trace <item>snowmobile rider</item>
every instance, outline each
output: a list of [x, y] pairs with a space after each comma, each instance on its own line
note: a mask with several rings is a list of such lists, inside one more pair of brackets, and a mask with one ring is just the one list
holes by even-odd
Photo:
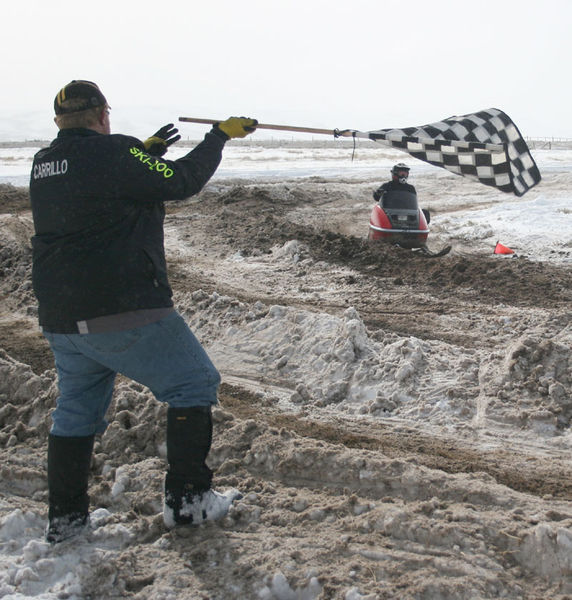
[[398, 163], [393, 166], [390, 172], [392, 177], [390, 181], [386, 182], [373, 192], [373, 197], [377, 202], [381, 200], [385, 192], [392, 190], [407, 191], [416, 194], [415, 187], [407, 183], [410, 169], [405, 163]]
[[244, 137], [256, 129], [257, 120], [235, 116], [215, 125], [194, 149], [178, 160], [162, 159], [169, 146], [181, 138], [171, 123], [145, 141], [125, 135], [111, 134], [109, 104], [98, 86], [90, 81], [74, 80], [60, 90], [54, 101], [57, 138], [35, 155], [30, 180], [30, 194], [34, 224], [32, 281], [39, 308], [39, 322], [53, 352], [58, 376], [59, 391], [48, 440], [48, 525], [45, 538], [53, 544], [80, 532], [89, 524], [88, 477], [95, 436], [103, 433], [108, 425], [105, 416], [111, 401], [117, 372], [148, 387], [158, 400], [167, 404], [166, 432], [168, 465], [164, 486], [163, 518], [167, 527], [223, 518], [239, 494], [235, 489], [222, 494], [211, 489], [212, 473], [206, 462], [212, 439], [211, 407], [216, 404], [220, 374], [173, 304], [164, 251], [164, 201], [183, 199], [198, 193], [217, 170], [226, 140]]

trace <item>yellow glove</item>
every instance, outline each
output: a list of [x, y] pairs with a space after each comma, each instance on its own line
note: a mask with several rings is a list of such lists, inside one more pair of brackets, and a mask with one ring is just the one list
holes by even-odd
[[257, 119], [253, 119], [242, 117], [229, 117], [231, 118], [217, 124], [218, 128], [230, 138], [242, 138], [255, 130], [258, 123]]

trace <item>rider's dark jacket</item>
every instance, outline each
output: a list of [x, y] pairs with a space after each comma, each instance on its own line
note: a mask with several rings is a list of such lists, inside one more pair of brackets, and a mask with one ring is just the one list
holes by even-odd
[[378, 189], [373, 192], [373, 196], [376, 201], [379, 201], [383, 196], [385, 192], [390, 190], [399, 191], [407, 191], [416, 194], [416, 190], [415, 187], [407, 183], [403, 184], [396, 180], [391, 180], [381, 185]]
[[51, 145], [35, 154], [30, 181], [30, 193], [35, 232], [32, 238], [33, 256], [33, 287], [39, 303], [39, 322], [45, 331], [57, 333], [78, 333], [77, 322], [103, 316], [138, 310], [173, 306], [171, 289], [168, 281], [164, 248], [163, 222], [165, 214], [164, 201], [183, 199], [199, 192], [218, 167], [227, 136], [219, 131], [208, 132], [203, 141], [184, 157], [174, 161], [149, 156], [140, 140], [125, 135], [103, 135], [89, 129], [66, 129], [61, 131]]

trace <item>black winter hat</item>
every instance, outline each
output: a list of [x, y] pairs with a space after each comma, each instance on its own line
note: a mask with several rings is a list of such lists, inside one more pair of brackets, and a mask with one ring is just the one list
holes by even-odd
[[106, 99], [96, 84], [90, 81], [82, 80], [73, 80], [59, 91], [54, 100], [54, 108], [56, 115], [67, 114], [81, 111], [100, 106], [105, 106], [107, 103]]

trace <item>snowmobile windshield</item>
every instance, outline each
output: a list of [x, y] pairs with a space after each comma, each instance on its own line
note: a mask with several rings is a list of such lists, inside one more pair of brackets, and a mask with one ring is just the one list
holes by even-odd
[[418, 209], [417, 194], [407, 191], [389, 190], [384, 195], [382, 201], [382, 207], [392, 209]]

